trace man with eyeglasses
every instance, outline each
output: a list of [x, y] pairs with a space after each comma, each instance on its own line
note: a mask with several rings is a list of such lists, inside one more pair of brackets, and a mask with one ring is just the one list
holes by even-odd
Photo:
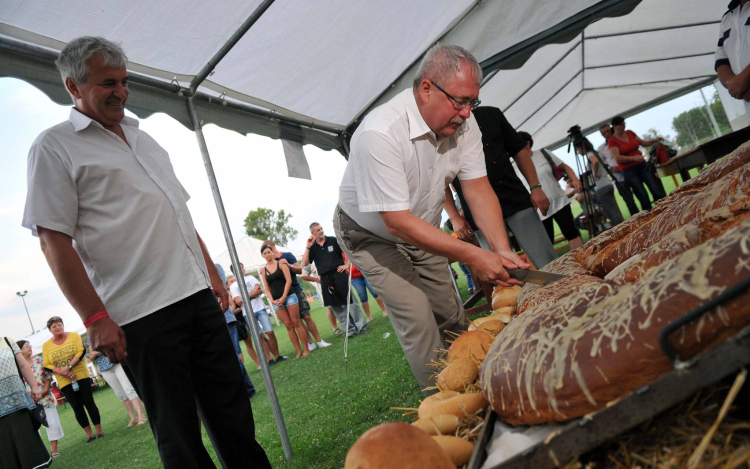
[[[440, 357], [436, 349], [447, 348], [445, 331], [458, 331], [466, 327], [466, 317], [460, 298], [453, 288], [448, 257], [471, 267], [481, 279], [505, 286], [518, 282], [510, 278], [504, 268], [529, 268], [509, 247], [500, 205], [487, 179], [479, 128], [470, 111], [479, 105], [478, 97], [482, 71], [472, 54], [459, 46], [436, 45], [427, 52], [418, 69], [411, 89], [401, 92], [387, 103], [373, 110], [362, 122], [352, 137], [349, 162], [340, 186], [339, 201], [333, 220], [338, 243], [349, 259], [359, 268], [388, 307], [392, 324], [419, 385], [430, 395], [435, 389], [425, 390], [434, 385], [433, 369], [426, 365]], [[486, 235], [491, 251], [485, 250], [452, 237], [439, 229], [447, 186], [456, 176], [462, 181], [467, 201], [476, 211], [475, 219]]]

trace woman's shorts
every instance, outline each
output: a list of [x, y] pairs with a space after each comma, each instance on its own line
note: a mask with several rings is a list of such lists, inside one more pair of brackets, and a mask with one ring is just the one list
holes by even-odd
[[254, 312], [255, 317], [259, 323], [263, 332], [268, 333], [273, 331], [273, 327], [270, 318], [269, 314], [265, 308]]
[[278, 311], [281, 308], [297, 304], [299, 303], [298, 297], [297, 297], [296, 293], [290, 293], [287, 297], [284, 306], [279, 307], [274, 304], [274, 310]]
[[356, 291], [359, 297], [361, 302], [368, 302], [368, 297], [367, 290], [369, 290], [373, 298], [377, 298], [379, 296], [374, 291], [369, 283], [366, 278], [363, 276], [352, 280], [352, 285]]

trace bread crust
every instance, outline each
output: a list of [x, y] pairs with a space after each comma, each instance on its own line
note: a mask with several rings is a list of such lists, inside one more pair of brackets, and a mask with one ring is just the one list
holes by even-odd
[[[722, 161], [701, 173], [701, 179], [661, 200], [650, 213], [641, 213], [550, 264], [543, 270], [572, 275], [548, 287], [525, 285], [518, 298], [518, 315], [502, 332], [489, 351], [480, 371], [483, 392], [497, 414], [509, 424], [524, 425], [565, 421], [597, 410], [667, 373], [673, 366], [658, 346], [658, 335], [663, 327], [750, 275], [750, 164], [750, 146], [750, 142]], [[683, 359], [693, 356], [733, 335], [750, 323], [750, 293], [744, 293], [673, 334], [670, 341]], [[629, 264], [614, 272], [616, 268], [629, 259]]]

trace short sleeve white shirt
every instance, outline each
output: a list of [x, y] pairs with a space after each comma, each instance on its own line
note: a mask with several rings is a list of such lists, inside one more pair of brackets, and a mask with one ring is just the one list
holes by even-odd
[[472, 114], [453, 136], [437, 139], [422, 117], [411, 89], [407, 89], [368, 114], [352, 136], [349, 161], [339, 189], [339, 203], [342, 209], [362, 227], [383, 238], [397, 242], [404, 242], [388, 232], [378, 212], [408, 210], [414, 215], [438, 227], [445, 200], [445, 188], [457, 175], [462, 181], [487, 176], [479, 127]]
[[[715, 69], [724, 64], [729, 65], [735, 75], [743, 71], [750, 63], [750, 5], [741, 6], [740, 0], [732, 0], [727, 11], [723, 16], [721, 22], [717, 47], [715, 54]], [[750, 116], [750, 103], [744, 101], [746, 111]]]
[[177, 179], [166, 151], [150, 136], [138, 128], [138, 120], [127, 117], [120, 123], [128, 144], [93, 120], [72, 108], [69, 120], [43, 132], [32, 145], [28, 158], [26, 203], [22, 224], [37, 237], [37, 226], [61, 232], [70, 236], [92, 284], [112, 319], [119, 325], [127, 324], [211, 286], [208, 273], [192, 220], [186, 204], [189, 196]]
[[[250, 275], [246, 275], [244, 278], [248, 294], [249, 294], [254, 290], [256, 286], [260, 286], [259, 282], [254, 276]], [[265, 310], [265, 306], [262, 299], [260, 295], [250, 299], [251, 307], [253, 312]], [[237, 282], [236, 282], [231, 285], [230, 289], [230, 293], [232, 298], [241, 297], [239, 286]], [[247, 314], [247, 310], [243, 312]]]
[[[551, 166], [541, 151], [535, 150], [532, 153], [532, 161], [535, 167], [539, 181], [545, 194], [550, 202], [550, 205], [546, 215], [543, 215], [539, 209], [536, 209], [540, 219], [544, 220], [550, 217], [556, 213], [571, 202], [555, 177]], [[513, 161], [514, 169], [525, 187], [529, 189], [528, 183], [517, 166]], [[561, 160], [551, 152], [548, 152], [553, 162], [557, 165], [564, 164]]]
[[[607, 142], [606, 142], [597, 148], [597, 151], [607, 165], [611, 168], [619, 168], [618, 164], [614, 156], [609, 149]], [[624, 182], [624, 175], [620, 171], [616, 172], [612, 172], [617, 182]]]

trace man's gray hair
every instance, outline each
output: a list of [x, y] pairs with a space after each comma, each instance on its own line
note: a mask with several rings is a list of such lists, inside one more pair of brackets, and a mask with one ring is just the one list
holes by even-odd
[[483, 76], [482, 70], [479, 64], [471, 52], [457, 45], [437, 44], [427, 51], [418, 68], [413, 81], [413, 91], [418, 90], [420, 83], [425, 79], [437, 82], [440, 86], [444, 86], [451, 81], [460, 70], [463, 63], [468, 65], [477, 84], [481, 83]]
[[316, 226], [320, 226], [320, 223], [316, 222], [312, 222], [309, 227], [311, 234], [312, 232]]
[[63, 82], [68, 78], [79, 84], [85, 83], [88, 77], [89, 71], [88, 61], [96, 54], [98, 54], [102, 57], [105, 66], [116, 68], [124, 67], [127, 63], [127, 58], [122, 48], [117, 44], [104, 38], [100, 37], [83, 36], [70, 41], [61, 52], [56, 62], [57, 67], [61, 75]]

